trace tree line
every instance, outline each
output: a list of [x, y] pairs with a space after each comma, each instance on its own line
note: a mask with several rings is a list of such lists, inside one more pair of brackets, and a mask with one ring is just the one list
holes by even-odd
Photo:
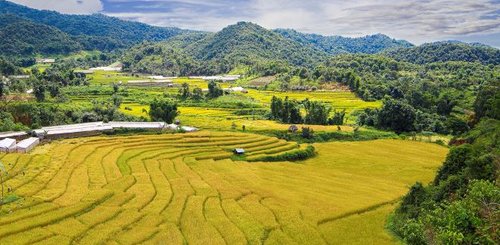
[[[301, 102], [288, 98], [288, 96], [283, 99], [273, 96], [271, 100], [270, 109], [270, 118], [279, 121], [283, 123], [302, 124], [332, 125], [344, 125], [345, 111], [334, 111], [331, 117], [332, 108], [319, 101], [312, 101], [307, 99]], [[304, 117], [301, 110], [305, 110]]]

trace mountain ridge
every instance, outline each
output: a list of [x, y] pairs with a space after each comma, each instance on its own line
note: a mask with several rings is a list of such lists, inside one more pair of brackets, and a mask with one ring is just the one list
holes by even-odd
[[406, 40], [397, 40], [386, 35], [379, 33], [362, 37], [353, 38], [340, 36], [339, 35], [327, 36], [311, 33], [302, 33], [293, 29], [275, 29], [274, 31], [292, 40], [297, 41], [306, 45], [310, 45], [329, 54], [352, 53], [361, 53], [372, 54], [381, 52], [393, 48], [410, 47], [415, 46]]

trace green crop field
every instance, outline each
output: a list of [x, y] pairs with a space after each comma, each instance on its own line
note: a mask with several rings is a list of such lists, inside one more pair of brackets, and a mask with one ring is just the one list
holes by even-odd
[[247, 148], [247, 157], [276, 155], [303, 147], [295, 143], [253, 134], [202, 131], [190, 134], [170, 134], [96, 137], [56, 141], [39, 147], [30, 154], [0, 154], [9, 174], [4, 184], [10, 191], [8, 195], [20, 198], [1, 207], [0, 224], [0, 244], [141, 244], [277, 244], [390, 244], [396, 242], [384, 228], [385, 217], [414, 181], [429, 182], [447, 153], [447, 148], [433, 144], [396, 140], [383, 140], [359, 142], [336, 142], [315, 144], [318, 156], [301, 162], [258, 162], [232, 161], [231, 149], [237, 147]]

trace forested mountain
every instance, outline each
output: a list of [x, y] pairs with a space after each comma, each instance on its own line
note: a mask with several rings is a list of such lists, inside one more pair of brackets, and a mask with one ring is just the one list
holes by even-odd
[[364, 37], [357, 38], [353, 38], [338, 36], [324, 36], [316, 34], [307, 34], [298, 32], [292, 29], [276, 29], [275, 32], [280, 34], [287, 38], [305, 45], [309, 45], [330, 54], [351, 53], [359, 53], [374, 54], [388, 49], [413, 47], [413, 45], [407, 41], [394, 39], [382, 34], [369, 35]]
[[[216, 33], [198, 33], [179, 36], [163, 43], [148, 43], [139, 45], [129, 50], [124, 59], [125, 68], [135, 72], [146, 72], [181, 75], [201, 73], [210, 74], [227, 72], [236, 67], [243, 65], [251, 66], [264, 63], [278, 62], [295, 66], [314, 66], [327, 58], [328, 54], [313, 48], [285, 38], [281, 35], [252, 23], [240, 22], [235, 25], [231, 25]], [[177, 69], [169, 70], [180, 63], [190, 66], [182, 72]], [[203, 66], [199, 67], [199, 62], [203, 62]]]
[[[99, 14], [87, 15], [69, 15], [63, 14], [53, 11], [36, 10], [10, 2], [4, 0], [0, 0], [0, 14], [12, 14], [32, 21], [41, 24], [52, 26], [76, 38], [84, 45], [86, 49], [102, 49], [107, 50], [119, 47], [125, 47], [145, 40], [154, 41], [165, 40], [173, 36], [186, 32], [178, 28], [157, 27], [137, 22], [120, 20], [120, 19]], [[112, 42], [106, 45], [104, 42]]]
[[460, 43], [461, 42], [437, 42], [433, 43], [430, 43], [411, 48], [403, 48], [387, 51], [386, 55], [400, 61], [404, 61], [419, 64], [423, 64], [435, 62], [458, 61], [475, 62], [479, 62], [483, 64], [492, 64], [496, 65], [500, 64], [500, 50], [484, 45]]
[[81, 44], [74, 40], [67, 34], [56, 28], [42, 24], [35, 23], [31, 21], [10, 14], [8, 15], [0, 15], [0, 38], [0, 55], [33, 55], [38, 53], [43, 54], [65, 54], [80, 50], [84, 47]]
[[198, 59], [205, 60], [213, 60], [222, 59], [234, 63], [243, 63], [249, 60], [282, 60], [294, 65], [308, 65], [317, 63], [319, 59], [326, 57], [326, 55], [308, 47], [305, 47], [296, 42], [290, 41], [282, 36], [253, 23], [245, 22], [240, 22], [234, 25], [231, 25], [212, 35], [207, 37], [191, 46], [187, 47], [187, 51], [195, 55]]

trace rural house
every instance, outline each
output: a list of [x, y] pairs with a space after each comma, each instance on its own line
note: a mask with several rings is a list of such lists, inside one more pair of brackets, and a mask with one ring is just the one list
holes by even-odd
[[17, 152], [20, 153], [27, 153], [40, 143], [40, 139], [35, 137], [30, 137], [30, 138], [20, 141], [17, 145]]
[[16, 140], [11, 138], [7, 138], [0, 141], [0, 152], [8, 152], [6, 153], [14, 152], [16, 148]]
[[245, 152], [245, 150], [241, 148], [236, 148], [235, 150], [234, 148], [234, 153], [238, 155], [243, 155]]

